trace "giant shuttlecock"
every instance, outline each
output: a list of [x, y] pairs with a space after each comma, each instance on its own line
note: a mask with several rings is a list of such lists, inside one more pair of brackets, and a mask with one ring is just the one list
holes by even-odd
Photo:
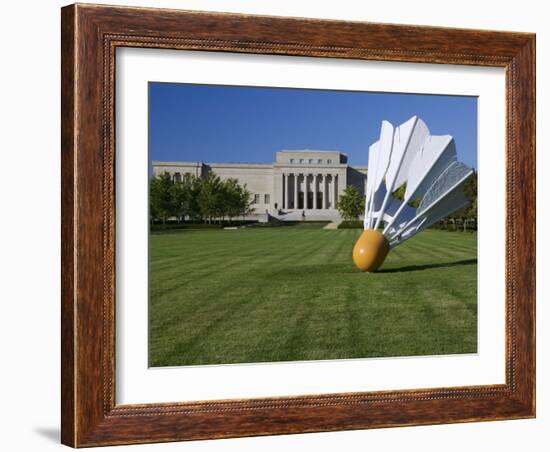
[[[451, 135], [432, 136], [426, 124], [419, 118], [415, 116], [396, 128], [387, 121], [382, 121], [380, 139], [369, 147], [369, 152], [365, 207], [364, 230], [353, 248], [353, 259], [357, 267], [363, 271], [372, 272], [379, 268], [390, 250], [445, 217], [468, 204], [463, 187], [474, 170], [458, 161], [454, 139]], [[402, 195], [402, 200], [396, 198], [396, 192]]]

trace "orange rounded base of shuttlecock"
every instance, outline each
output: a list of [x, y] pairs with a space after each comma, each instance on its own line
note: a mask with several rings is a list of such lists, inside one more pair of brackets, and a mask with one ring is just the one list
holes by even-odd
[[363, 231], [363, 232], [357, 241], [353, 249], [353, 260], [356, 266], [363, 272], [373, 272], [377, 270], [384, 261], [390, 249], [389, 243], [382, 233], [373, 229], [368, 229]]

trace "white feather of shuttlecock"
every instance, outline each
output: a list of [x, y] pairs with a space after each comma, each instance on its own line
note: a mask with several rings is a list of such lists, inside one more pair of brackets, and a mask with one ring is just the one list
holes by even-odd
[[[383, 226], [383, 233], [392, 248], [468, 204], [464, 191], [464, 186], [473, 170], [457, 160], [454, 138], [450, 135], [432, 136], [426, 124], [419, 118], [415, 116], [396, 128], [386, 120], [382, 122], [379, 140], [370, 146], [369, 153], [364, 224], [365, 229], [377, 229]], [[392, 193], [406, 183], [403, 201], [393, 198]], [[417, 208], [411, 207], [410, 202], [421, 200]]]

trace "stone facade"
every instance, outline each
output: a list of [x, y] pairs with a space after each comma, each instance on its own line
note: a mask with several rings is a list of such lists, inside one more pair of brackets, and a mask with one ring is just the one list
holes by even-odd
[[269, 215], [284, 220], [292, 221], [301, 220], [323, 220], [340, 221], [340, 216], [335, 206], [339, 197], [347, 185], [353, 185], [364, 195], [368, 168], [364, 166], [348, 166], [346, 154], [336, 151], [293, 150], [283, 150], [276, 153], [275, 163], [269, 164], [223, 163], [181, 162], [169, 162], [153, 161], [153, 175], [169, 174], [176, 180], [191, 176], [205, 177], [211, 171], [223, 179], [234, 178], [247, 187], [253, 197], [254, 218], [264, 222]]

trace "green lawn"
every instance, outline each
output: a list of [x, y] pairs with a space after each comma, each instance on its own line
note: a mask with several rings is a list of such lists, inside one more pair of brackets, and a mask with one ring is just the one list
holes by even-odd
[[351, 260], [351, 250], [361, 230], [323, 230], [320, 225], [301, 225], [287, 227], [228, 230], [189, 231], [150, 236], [150, 366], [354, 358], [468, 353], [477, 351], [477, 257], [476, 234], [432, 230], [424, 232], [392, 250], [380, 270], [372, 275], [359, 272]]

